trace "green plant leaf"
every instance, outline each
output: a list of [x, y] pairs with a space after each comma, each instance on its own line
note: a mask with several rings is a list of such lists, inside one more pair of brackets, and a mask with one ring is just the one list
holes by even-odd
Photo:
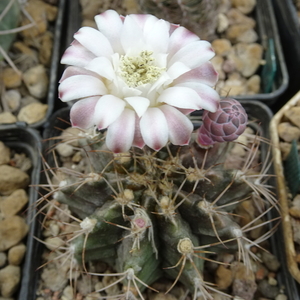
[[292, 142], [292, 146], [289, 154], [285, 162], [284, 163], [284, 171], [287, 183], [291, 193], [293, 197], [296, 195], [299, 189], [300, 185], [300, 163], [297, 146], [297, 142], [298, 141], [294, 140]]
[[[20, 18], [20, 6], [19, 1], [15, 0], [7, 12], [0, 21], [0, 32], [16, 28], [18, 26]], [[17, 34], [3, 34], [5, 35], [0, 35], [0, 44], [4, 51], [8, 51], [16, 35]], [[10, 2], [10, 0], [1, 0], [0, 3], [0, 12], [2, 13]], [[0, 62], [3, 58], [3, 57], [0, 53]]]

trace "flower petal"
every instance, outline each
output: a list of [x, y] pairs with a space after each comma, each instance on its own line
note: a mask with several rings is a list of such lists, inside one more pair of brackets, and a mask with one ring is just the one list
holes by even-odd
[[95, 55], [98, 56], [102, 56], [109, 57], [113, 54], [113, 50], [111, 45], [109, 41], [104, 35], [104, 34], [97, 30], [93, 28], [89, 27], [81, 27], [77, 33], [75, 33], [74, 38], [82, 45]]
[[199, 41], [200, 39], [197, 35], [186, 29], [185, 27], [179, 26], [173, 31], [170, 37], [169, 46], [169, 54], [171, 58], [181, 47], [182, 49], [182, 45], [185, 45], [195, 41]]
[[146, 112], [141, 118], [140, 123], [141, 133], [146, 145], [153, 149], [157, 151], [161, 149], [168, 141], [168, 125], [165, 117], [162, 111], [159, 108], [155, 107], [153, 108], [149, 108]]
[[124, 23], [121, 31], [121, 35], [120, 38], [122, 46], [126, 54], [130, 49], [136, 49], [134, 50], [138, 52], [135, 54], [138, 54], [142, 49], [140, 48], [143, 43], [143, 34], [142, 30], [138, 25], [138, 24], [135, 20], [135, 18], [133, 18], [129, 15], [125, 17]]
[[66, 79], [72, 76], [79, 75], [83, 75], [98, 76], [93, 72], [85, 69], [85, 68], [70, 66], [68, 67], [67, 67], [63, 73], [61, 78], [59, 82], [60, 83]]
[[140, 97], [136, 96], [137, 97], [126, 97], [125, 100], [132, 106], [136, 113], [137, 113], [138, 117], [140, 117], [144, 114], [148, 107], [149, 107], [150, 103], [149, 99], [148, 99], [144, 97]]
[[102, 129], [106, 128], [111, 124], [118, 118], [119, 118], [122, 113], [124, 110], [126, 104], [125, 101], [124, 101], [119, 98], [112, 95], [103, 95], [105, 96], [101, 97], [97, 104], [95, 108], [94, 120], [96, 125], [98, 129]]
[[193, 130], [193, 125], [191, 121], [185, 115], [175, 108], [168, 105], [164, 105], [160, 107], [161, 110], [164, 114], [166, 118], [169, 130], [169, 139], [173, 145], [187, 145], [189, 142], [191, 134]]
[[199, 106], [200, 104], [202, 108], [211, 112], [215, 112], [219, 106], [220, 98], [219, 94], [212, 88], [205, 84], [204, 84], [197, 82], [184, 82], [186, 83], [181, 83], [175, 86], [178, 87], [182, 87], [189, 88], [195, 91], [200, 97]]
[[[210, 86], [214, 86], [217, 83], [218, 79], [218, 74], [214, 68], [211, 62], [206, 62], [200, 66], [187, 72], [183, 74], [174, 81], [174, 85], [175, 85], [182, 82], [195, 81], [200, 82], [204, 84], [206, 84]], [[172, 67], [176, 64], [178, 63], [175, 63]]]
[[192, 42], [180, 48], [170, 59], [168, 63], [169, 68], [174, 62], [178, 61], [184, 63], [184, 64], [192, 69], [198, 67], [212, 58], [215, 54], [209, 42], [200, 40], [202, 41], [198, 41]]
[[72, 42], [71, 46], [67, 48], [67, 49], [63, 55], [61, 61], [62, 64], [72, 65], [74, 66], [83, 67], [87, 65], [90, 61], [96, 57], [95, 55], [75, 40], [75, 41]]
[[135, 112], [130, 109], [124, 109], [124, 110], [120, 117], [113, 123], [108, 127], [106, 139], [106, 143], [107, 147], [115, 153], [119, 153], [128, 151], [132, 144], [134, 136], [135, 128]]
[[119, 52], [117, 53], [123, 54], [123, 49], [120, 42], [120, 34], [123, 24], [123, 22], [119, 15], [116, 11], [112, 10], [108, 10], [96, 16], [95, 17], [95, 21], [100, 32], [102, 32], [107, 38], [112, 46], [114, 52]]
[[177, 87], [171, 87], [163, 91], [162, 94], [158, 97], [157, 101], [160, 102], [168, 104], [179, 108], [190, 109], [200, 109], [202, 108], [200, 104], [201, 100], [201, 99], [197, 93], [197, 92], [190, 88], [184, 87], [179, 87], [175, 86]]
[[167, 73], [173, 80], [186, 73], [191, 71], [191, 69], [181, 62], [175, 62], [169, 69], [168, 67]]
[[87, 75], [77, 75], [70, 77], [66, 78], [59, 86], [59, 97], [63, 102], [94, 96], [101, 96], [107, 93], [107, 89], [101, 80], [96, 77]]
[[157, 20], [149, 32], [144, 34], [146, 43], [150, 50], [152, 50], [156, 52], [165, 53], [167, 52], [169, 44], [169, 35], [170, 23], [163, 20]]
[[95, 125], [94, 120], [94, 115], [95, 107], [99, 99], [99, 97], [93, 97], [89, 98], [77, 101], [72, 107], [70, 113], [70, 119], [73, 127], [76, 127], [86, 129], [93, 127]]
[[114, 79], [116, 75], [111, 62], [108, 58], [104, 57], [97, 57], [89, 63], [87, 64], [86, 69], [94, 72], [100, 75], [101, 76], [106, 78], [110, 80]]

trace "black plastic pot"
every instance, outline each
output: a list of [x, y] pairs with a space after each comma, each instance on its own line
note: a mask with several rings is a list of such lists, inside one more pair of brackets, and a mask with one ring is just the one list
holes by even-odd
[[[296, 282], [289, 273], [286, 264], [284, 252], [285, 252], [281, 226], [270, 239], [271, 253], [275, 255], [281, 263], [281, 267], [277, 274], [277, 278], [280, 289], [281, 287], [289, 299], [300, 299], [300, 296]], [[255, 101], [241, 100], [242, 105], [246, 110], [254, 130], [258, 131], [263, 138], [270, 139], [269, 130], [269, 124], [273, 114], [269, 107], [260, 101]], [[44, 147], [46, 154], [48, 149], [53, 147], [57, 141], [48, 139], [51, 137], [60, 135], [62, 129], [64, 129], [70, 126], [70, 124], [68, 124], [70, 108], [66, 107], [59, 110], [54, 114], [47, 124], [43, 137], [47, 141]], [[261, 146], [262, 159], [264, 159], [269, 149], [269, 143], [262, 143]], [[275, 209], [268, 216], [269, 220], [278, 216], [277, 212]], [[42, 253], [42, 246], [40, 243], [40, 253]], [[271, 181], [270, 184], [275, 186], [275, 182]], [[49, 157], [50, 161], [51, 166], [51, 157]], [[273, 174], [272, 170], [269, 171]]]
[[26, 211], [24, 212], [26, 216], [26, 221], [29, 225], [29, 231], [25, 241], [27, 249], [23, 264], [22, 263], [21, 282], [18, 294], [18, 300], [25, 300], [34, 299], [35, 290], [32, 279], [33, 277], [34, 271], [37, 267], [35, 260], [36, 241], [33, 237], [36, 233], [37, 224], [34, 218], [35, 212], [35, 203], [38, 198], [38, 193], [37, 186], [40, 180], [41, 162], [41, 158], [40, 154], [41, 150], [41, 139], [39, 134], [35, 129], [27, 128], [25, 123], [19, 123], [12, 125], [6, 125], [0, 126], [0, 140], [5, 143], [5, 145], [17, 152], [24, 153], [29, 157], [32, 163], [32, 168], [30, 172], [31, 183], [28, 189], [29, 202]]
[[276, 17], [284, 54], [289, 75], [289, 87], [286, 93], [284, 93], [284, 98], [278, 107], [277, 106], [278, 110], [282, 106], [298, 92], [300, 88], [299, 83], [300, 54], [300, 24], [296, 8], [293, 3], [293, 0], [272, 0]]
[[252, 95], [247, 95], [235, 96], [234, 98], [238, 100], [258, 100], [269, 106], [273, 106], [288, 87], [289, 79], [281, 44], [274, 12], [272, 5], [271, 0], [258, 0], [256, 6], [254, 16], [257, 22], [257, 28], [260, 38], [260, 42], [264, 48], [264, 59], [266, 63], [260, 68], [259, 73], [261, 77], [261, 93]]

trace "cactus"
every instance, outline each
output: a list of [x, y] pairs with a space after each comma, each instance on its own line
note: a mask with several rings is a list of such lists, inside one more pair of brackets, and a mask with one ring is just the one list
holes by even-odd
[[[90, 133], [80, 129], [78, 135], [69, 136], [70, 141], [78, 140], [79, 147], [86, 153], [90, 166], [90, 170], [82, 174], [63, 168], [56, 168], [61, 180], [53, 192], [54, 200], [67, 205], [69, 209], [79, 222], [80, 229], [69, 235], [69, 239], [66, 246], [74, 264], [85, 269], [88, 262], [103, 261], [118, 273], [124, 285], [123, 291], [127, 300], [133, 295], [143, 297], [142, 292], [160, 277], [165, 276], [173, 279], [174, 283], [169, 290], [179, 281], [194, 294], [194, 300], [200, 291], [206, 299], [213, 299], [210, 293], [216, 289], [204, 282], [202, 272], [207, 253], [238, 252], [244, 262], [251, 268], [251, 258], [254, 254], [249, 250], [252, 244], [234, 216], [234, 210], [238, 203], [246, 199], [253, 198], [262, 205], [264, 196], [268, 193], [263, 184], [266, 170], [262, 170], [263, 175], [252, 168], [258, 145], [257, 137], [252, 140], [253, 147], [247, 148], [248, 156], [239, 169], [226, 168], [226, 160], [235, 143], [231, 142], [220, 143], [215, 141], [209, 146], [201, 146], [198, 142], [202, 127], [213, 122], [215, 127], [224, 128], [224, 118], [216, 117], [225, 114], [230, 115], [233, 109], [236, 113], [235, 118], [229, 118], [227, 124], [230, 129], [236, 122], [236, 118], [243, 121], [236, 131], [244, 127], [247, 117], [242, 107], [236, 112], [236, 100], [226, 99], [220, 102], [220, 107], [215, 114], [210, 113], [210, 118], [203, 116], [203, 124], [194, 134], [188, 146], [177, 146], [168, 144], [158, 152], [147, 147], [142, 149], [132, 148], [127, 153], [115, 154], [107, 149], [105, 142], [105, 132]], [[113, 274], [99, 274], [90, 272], [98, 276], [108, 276]], [[270, 233], [259, 239], [264, 240]]]
[[[251, 259], [258, 259], [250, 250], [252, 245], [257, 245], [270, 236], [272, 230], [251, 242], [246, 233], [252, 228], [263, 226], [264, 222], [256, 223], [277, 203], [265, 182], [269, 164], [265, 162], [257, 172], [260, 136], [254, 136], [250, 141], [238, 140], [248, 154], [241, 163], [237, 160], [232, 164], [229, 160], [235, 148], [234, 142], [245, 130], [248, 118], [241, 104], [233, 99], [220, 99], [213, 87], [217, 80], [217, 75], [209, 61], [213, 54], [210, 44], [201, 40], [186, 29], [148, 15], [131, 15], [121, 18], [115, 11], [108, 11], [95, 17], [99, 31], [86, 27], [80, 29], [75, 35], [75, 40], [65, 53], [61, 62], [73, 65], [66, 69], [60, 82], [59, 95], [62, 101], [79, 100], [71, 108], [70, 116], [73, 127], [79, 128], [76, 132], [62, 137], [68, 145], [68, 152], [79, 149], [86, 154], [87, 167], [82, 170], [58, 166], [54, 168], [45, 162], [45, 171], [55, 176], [54, 182], [48, 174], [50, 191], [42, 200], [52, 195], [54, 200], [47, 203], [50, 208], [59, 203], [67, 205], [70, 218], [77, 223], [76, 231], [67, 233], [66, 245], [54, 249], [74, 266], [91, 275], [104, 277], [117, 276], [117, 280], [95, 291], [100, 293], [119, 283], [123, 283], [123, 295], [127, 300], [138, 296], [143, 299], [143, 292], [158, 279], [164, 276], [173, 280], [170, 290], [180, 281], [196, 298], [200, 294], [206, 299], [213, 299], [211, 292], [216, 293], [217, 289], [204, 281], [203, 273], [205, 260], [212, 261], [211, 253], [238, 252], [240, 259], [251, 269]], [[241, 228], [234, 210], [245, 199], [253, 199], [261, 214]], [[111, 274], [94, 272], [93, 264], [100, 261], [104, 262], [117, 273]], [[202, 123], [192, 123], [187, 114], [199, 108], [204, 109]]]

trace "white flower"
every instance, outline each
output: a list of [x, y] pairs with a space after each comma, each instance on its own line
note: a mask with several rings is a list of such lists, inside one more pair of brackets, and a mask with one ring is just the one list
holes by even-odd
[[95, 126], [99, 129], [107, 128], [106, 144], [113, 152], [126, 152], [132, 145], [142, 148], [145, 144], [155, 150], [159, 150], [169, 141], [176, 145], [188, 144], [193, 127], [186, 114], [195, 110], [204, 109], [212, 112], [216, 111], [220, 99], [218, 94], [213, 88], [217, 80], [218, 75], [209, 61], [214, 55], [210, 43], [201, 40], [194, 34], [182, 27], [157, 18], [151, 15], [129, 15], [124, 18], [111, 9], [101, 14], [96, 16], [95, 20], [99, 30], [87, 27], [81, 28], [74, 36], [75, 40], [63, 55], [61, 62], [70, 65], [65, 71], [61, 79], [59, 89], [59, 96], [62, 101], [79, 100], [72, 107], [70, 115], [73, 126], [86, 129]]

